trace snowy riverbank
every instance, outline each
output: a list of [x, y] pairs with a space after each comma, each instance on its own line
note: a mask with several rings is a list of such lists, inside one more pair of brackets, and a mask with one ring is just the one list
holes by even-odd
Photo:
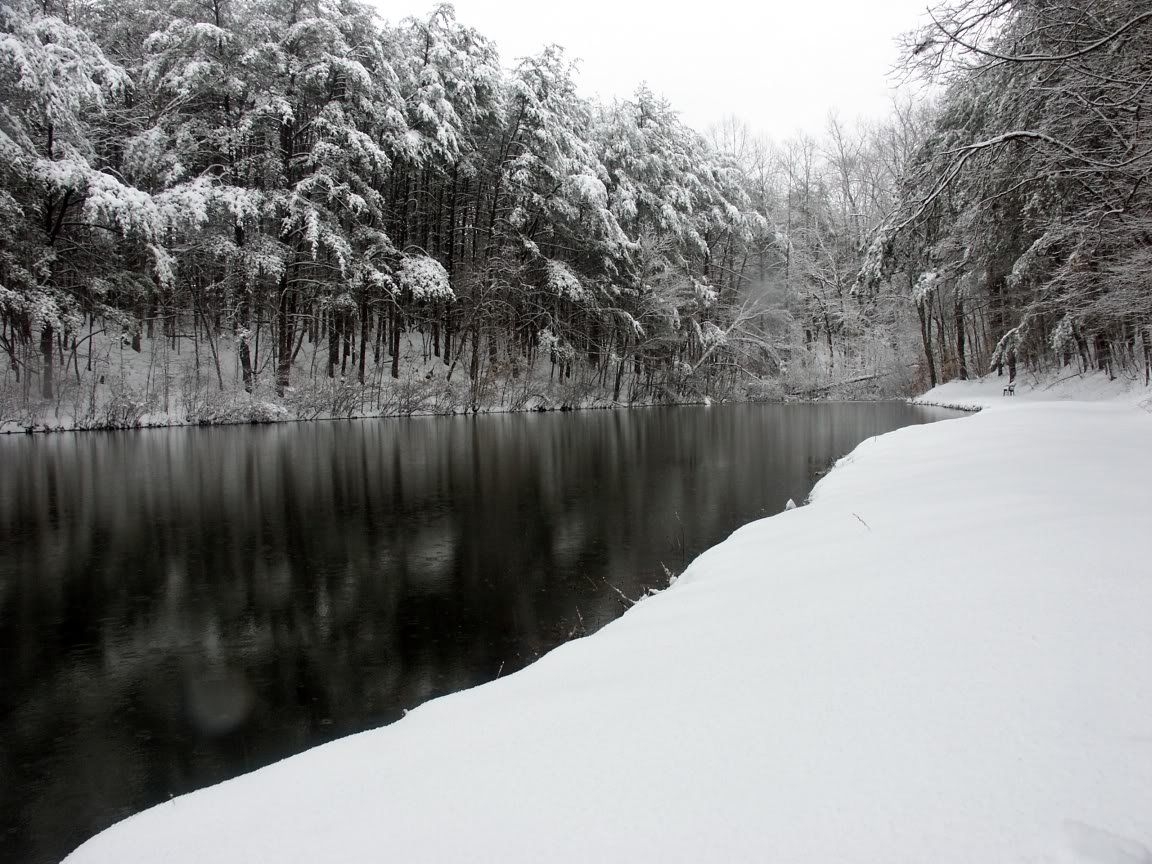
[[978, 410], [989, 407], [1004, 407], [1035, 402], [1071, 402], [1108, 403], [1152, 410], [1152, 391], [1140, 378], [1122, 377], [1111, 379], [1101, 371], [1084, 375], [1064, 372], [1053, 372], [1038, 376], [1025, 372], [1016, 380], [1013, 392], [1009, 395], [1004, 392], [1009, 383], [1007, 376], [989, 375], [979, 379], [965, 380], [954, 380], [934, 388], [910, 401], [919, 404], [967, 410]]
[[646, 600], [592, 637], [566, 644], [515, 676], [427, 703], [393, 726], [335, 742], [131, 818], [91, 840], [67, 860], [73, 864], [418, 861], [1147, 861], [1152, 855], [1152, 653], [1152, 576], [1146, 542], [1152, 515], [1152, 417], [1130, 404], [1000, 398], [997, 392], [994, 411], [895, 432], [864, 442], [817, 486], [810, 505], [749, 525], [698, 558], [672, 589]]
[[835, 380], [824, 362], [809, 358], [783, 378], [722, 383], [707, 378], [646, 381], [641, 367], [631, 363], [618, 388], [608, 369], [580, 369], [576, 376], [567, 375], [544, 353], [525, 366], [491, 368], [474, 383], [467, 369], [433, 355], [425, 337], [418, 332], [405, 334], [395, 379], [387, 355], [368, 365], [363, 383], [359, 383], [355, 366], [331, 379], [322, 374], [326, 361], [319, 342], [310, 344], [291, 371], [292, 386], [278, 396], [272, 380], [268, 357], [256, 367], [265, 369], [249, 393], [243, 388], [240, 359], [228, 344], [218, 346], [222, 371], [215, 376], [206, 359], [185, 344], [182, 352], [171, 350], [166, 339], [147, 339], [141, 352], [128, 349], [123, 340], [105, 335], [94, 340], [92, 357], [72, 357], [75, 373], [57, 377], [53, 399], [40, 399], [31, 379], [18, 380], [10, 370], [0, 369], [0, 434], [13, 434], [274, 423], [304, 420], [331, 420], [645, 407], [733, 401], [774, 402], [791, 398], [786, 394], [835, 395], [839, 399], [886, 399], [907, 393], [911, 382], [899, 371]]

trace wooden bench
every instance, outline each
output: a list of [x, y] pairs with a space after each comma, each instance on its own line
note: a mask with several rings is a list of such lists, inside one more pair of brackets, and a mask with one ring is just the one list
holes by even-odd
[[1016, 383], [1012, 382], [1003, 388], [1003, 396], [1010, 396], [1014, 395]]

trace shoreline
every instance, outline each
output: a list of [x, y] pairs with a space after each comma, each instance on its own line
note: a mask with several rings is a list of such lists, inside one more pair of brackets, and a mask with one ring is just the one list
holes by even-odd
[[0, 435], [41, 435], [58, 433], [111, 432], [159, 429], [210, 428], [236, 426], [266, 426], [295, 423], [405, 419], [420, 417], [465, 417], [492, 414], [555, 413], [569, 413], [578, 411], [611, 410], [710, 404], [702, 400], [668, 403], [618, 403], [602, 405], [562, 406], [543, 408], [487, 408], [447, 412], [427, 411], [416, 411], [408, 413], [378, 414], [358, 414], [345, 416], [287, 417], [275, 419], [245, 419], [202, 421], [151, 422], [132, 425], [58, 426], [54, 427], [44, 424], [36, 424], [32, 427], [12, 429], [0, 429]]
[[[130, 425], [76, 426], [70, 427], [39, 424], [29, 427], [7, 429], [0, 427], [0, 436], [40, 435], [103, 432], [115, 432], [244, 426], [268, 426], [296, 423], [390, 420], [444, 417], [470, 417], [490, 415], [570, 413], [593, 411], [608, 411], [736, 404], [769, 404], [774, 405], [793, 404], [856, 403], [902, 401], [909, 404], [948, 408], [952, 406], [916, 402], [917, 397], [904, 397], [896, 395], [869, 399], [774, 399], [770, 400], [732, 399], [708, 399], [671, 402], [594, 404], [573, 406], [510, 408], [484, 408], [473, 411], [438, 412], [434, 411], [386, 414], [373, 414], [342, 416], [286, 417], [275, 419], [245, 419], [208, 421], [153, 422]], [[956, 410], [971, 410], [959, 406]]]

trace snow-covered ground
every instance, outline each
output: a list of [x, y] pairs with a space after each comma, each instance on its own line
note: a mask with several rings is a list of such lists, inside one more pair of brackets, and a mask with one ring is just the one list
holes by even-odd
[[1074, 401], [1126, 404], [1147, 409], [1152, 406], [1152, 389], [1144, 385], [1142, 378], [1121, 376], [1111, 379], [1102, 371], [1083, 375], [1064, 370], [1037, 375], [1025, 371], [1018, 377], [1014, 391], [1010, 395], [1004, 392], [1009, 383], [1007, 376], [989, 375], [980, 379], [954, 380], [934, 388], [912, 401], [919, 403], [974, 410], [990, 407], [1004, 407], [1025, 402]]
[[671, 589], [644, 601], [593, 636], [564, 645], [517, 675], [424, 704], [393, 726], [347, 738], [134, 816], [88, 842], [67, 860], [72, 864], [360, 862], [753, 861], [804, 862], [1152, 862], [1152, 591], [1152, 416], [1131, 404], [1150, 391], [1099, 404], [1003, 396], [994, 382], [940, 390], [996, 409], [931, 425], [910, 427], [864, 442], [817, 486], [810, 504], [749, 525], [698, 558]]

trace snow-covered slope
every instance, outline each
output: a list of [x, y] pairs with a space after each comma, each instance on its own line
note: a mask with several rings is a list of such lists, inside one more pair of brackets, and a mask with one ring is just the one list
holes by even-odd
[[672, 589], [646, 600], [600, 632], [557, 649], [520, 674], [425, 704], [393, 726], [344, 739], [130, 818], [80, 847], [69, 864], [361, 862], [752, 861], [805, 862], [1146, 862], [1152, 859], [1152, 579], [1152, 416], [1129, 405], [1019, 402], [969, 417], [901, 430], [864, 442], [818, 485], [811, 504], [747, 526], [696, 560]]
[[1036, 375], [1026, 371], [1021, 374], [1012, 393], [1006, 394], [1005, 389], [1009, 382], [1007, 376], [990, 375], [977, 379], [951, 381], [933, 388], [912, 401], [923, 404], [960, 408], [965, 410], [1004, 406], [1025, 402], [1048, 401], [1070, 401], [1109, 402], [1147, 408], [1152, 407], [1152, 392], [1141, 379], [1122, 376], [1110, 380], [1103, 371], [1083, 375], [1065, 370]]

